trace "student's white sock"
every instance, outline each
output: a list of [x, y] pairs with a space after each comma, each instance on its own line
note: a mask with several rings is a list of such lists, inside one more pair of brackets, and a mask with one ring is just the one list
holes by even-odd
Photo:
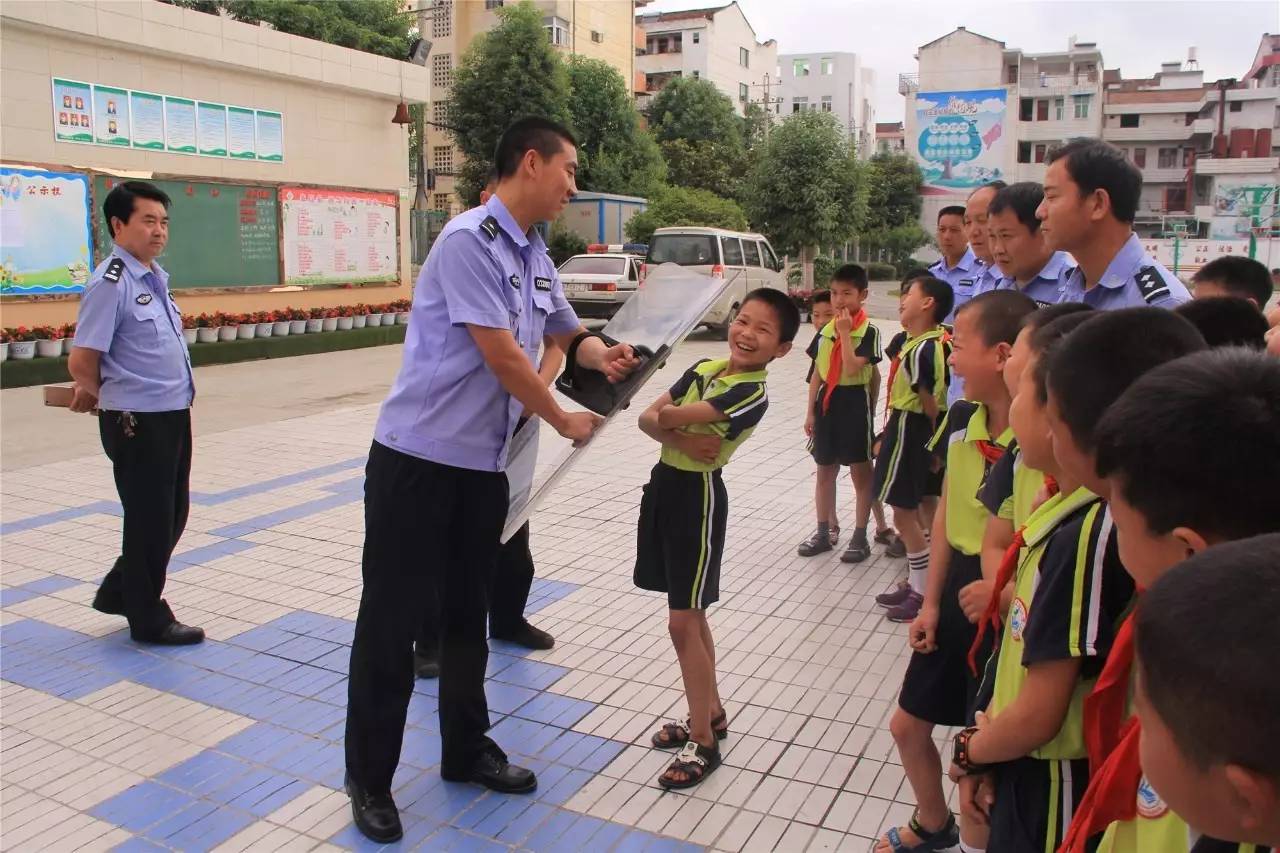
[[912, 590], [923, 595], [925, 587], [929, 556], [929, 550], [907, 554], [908, 566], [908, 581]]
[[981, 848], [967, 844], [961, 839], [959, 846], [962, 853], [985, 853], [985, 848]]

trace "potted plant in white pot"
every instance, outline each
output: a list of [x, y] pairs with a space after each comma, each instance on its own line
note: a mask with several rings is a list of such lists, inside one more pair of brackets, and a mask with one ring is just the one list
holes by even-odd
[[272, 313], [268, 311], [259, 311], [252, 315], [256, 323], [255, 333], [255, 337], [260, 338], [271, 337], [273, 333], [273, 320]]
[[409, 321], [411, 304], [410, 300], [402, 299], [392, 303], [395, 312], [395, 321], [397, 325], [407, 325]]
[[9, 338], [9, 357], [15, 360], [30, 360], [35, 357], [36, 347], [36, 338], [33, 331], [23, 325], [13, 329], [8, 330]]
[[285, 310], [289, 311], [290, 322], [289, 331], [290, 335], [303, 334], [307, 331], [309, 312], [303, 309], [294, 309], [290, 308]]
[[218, 341], [231, 341], [236, 339], [238, 335], [238, 329], [240, 324], [239, 315], [223, 313], [220, 312], [215, 315], [218, 332]]
[[336, 318], [336, 326], [337, 330], [350, 330], [353, 328], [354, 316], [354, 309], [350, 306], [343, 306], [335, 310], [338, 316]]
[[61, 328], [63, 348], [62, 348], [63, 355], [69, 355], [74, 344], [74, 339], [76, 328], [76, 322], [65, 323]]
[[369, 317], [369, 308], [361, 302], [354, 307], [352, 317], [353, 323], [352, 328], [357, 329], [365, 328], [367, 326]]
[[327, 308], [323, 310], [322, 327], [323, 331], [328, 332], [337, 330], [338, 326], [338, 312], [336, 308]]
[[218, 328], [215, 317], [207, 313], [202, 313], [196, 318], [197, 338], [198, 343], [212, 343], [218, 341]]
[[52, 326], [38, 326], [32, 330], [36, 339], [36, 355], [43, 358], [50, 357], [57, 357], [62, 355], [62, 340], [60, 327]]
[[320, 308], [312, 308], [307, 310], [307, 317], [305, 329], [306, 333], [317, 333], [323, 331], [323, 319], [324, 309]]
[[181, 318], [184, 339], [188, 345], [196, 343], [197, 339], [196, 316], [183, 314]]
[[289, 336], [292, 326], [292, 309], [286, 308], [284, 309], [278, 309], [272, 312], [273, 322], [273, 330], [272, 335], [276, 337]]
[[256, 321], [253, 315], [246, 313], [247, 314], [235, 315], [238, 321], [237, 338], [246, 340], [255, 338], [257, 326]]

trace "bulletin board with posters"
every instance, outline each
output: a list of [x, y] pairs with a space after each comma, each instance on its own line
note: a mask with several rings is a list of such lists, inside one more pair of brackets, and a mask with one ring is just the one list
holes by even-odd
[[291, 285], [357, 284], [399, 281], [399, 195], [394, 192], [375, 192], [282, 185], [279, 189], [282, 230], [281, 245], [284, 284]]
[[89, 174], [15, 165], [0, 167], [0, 296], [44, 296], [79, 293], [87, 284], [92, 264], [91, 200]]

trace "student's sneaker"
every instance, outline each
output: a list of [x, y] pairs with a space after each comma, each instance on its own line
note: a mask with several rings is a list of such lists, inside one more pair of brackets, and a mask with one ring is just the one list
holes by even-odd
[[889, 621], [903, 623], [913, 621], [918, 615], [923, 603], [922, 595], [912, 590], [901, 604], [889, 608], [886, 612], [886, 617]]
[[816, 530], [810, 538], [800, 544], [797, 549], [797, 553], [801, 556], [808, 557], [833, 550], [834, 546], [831, 541], [830, 534], [823, 536]]
[[869, 558], [871, 554], [870, 545], [866, 537], [865, 533], [859, 535], [856, 531], [847, 548], [840, 558], [842, 563], [859, 563]]
[[875, 598], [876, 604], [883, 607], [892, 607], [902, 604], [909, 596], [911, 589], [908, 582], [904, 580], [899, 582], [895, 588], [891, 591], [879, 594]]
[[901, 539], [895, 535], [893, 541], [888, 544], [885, 549], [885, 555], [892, 558], [905, 558], [907, 553], [905, 545]]
[[896, 531], [891, 527], [877, 528], [872, 540], [877, 544], [884, 545], [888, 545], [895, 541], [896, 537]]

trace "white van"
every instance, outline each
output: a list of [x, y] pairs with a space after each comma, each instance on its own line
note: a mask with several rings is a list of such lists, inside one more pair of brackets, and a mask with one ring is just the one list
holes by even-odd
[[764, 286], [787, 292], [781, 263], [766, 238], [759, 234], [731, 231], [718, 228], [690, 226], [677, 226], [657, 229], [650, 240], [642, 275], [646, 269], [670, 262], [703, 274], [733, 278], [738, 273], [733, 283], [703, 319], [703, 324], [721, 333], [726, 333], [747, 293]]

